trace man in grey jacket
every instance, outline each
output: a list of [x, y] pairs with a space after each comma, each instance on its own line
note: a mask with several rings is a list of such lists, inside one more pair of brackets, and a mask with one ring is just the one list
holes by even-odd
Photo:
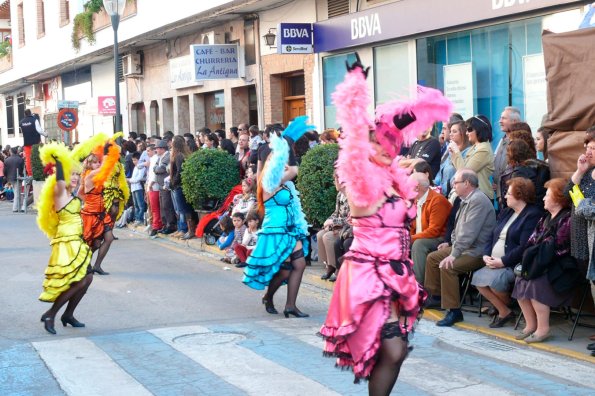
[[464, 319], [460, 307], [459, 275], [481, 268], [484, 264], [482, 257], [485, 245], [491, 240], [493, 229], [496, 224], [495, 211], [489, 198], [478, 189], [478, 180], [477, 175], [473, 170], [467, 169], [458, 170], [453, 179], [453, 187], [456, 193], [461, 199], [461, 204], [456, 215], [455, 225], [452, 235], [452, 247], [447, 242], [438, 246], [438, 250], [429, 254], [426, 261], [425, 286], [433, 297], [435, 303], [439, 295], [442, 308], [449, 310], [444, 319], [437, 322], [437, 326], [450, 326]]
[[154, 168], [155, 178], [155, 182], [159, 187], [160, 214], [161, 213], [163, 228], [157, 232], [165, 234], [169, 234], [176, 231], [176, 227], [177, 219], [175, 215], [173, 204], [168, 186], [166, 186], [165, 180], [169, 175], [169, 170], [170, 154], [168, 150], [168, 145], [166, 140], [159, 140], [155, 145], [156, 154], [158, 155], [158, 159]]

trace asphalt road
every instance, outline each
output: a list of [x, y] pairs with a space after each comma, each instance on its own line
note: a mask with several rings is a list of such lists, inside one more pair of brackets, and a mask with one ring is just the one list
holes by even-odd
[[[278, 395], [366, 394], [366, 384], [353, 385], [351, 373], [335, 370], [332, 360], [321, 357], [322, 342], [315, 334], [324, 318], [331, 292], [313, 285], [303, 284], [298, 302], [300, 309], [313, 315], [308, 319], [285, 319], [280, 315], [268, 315], [260, 303], [261, 293], [241, 285], [241, 272], [235, 268], [227, 269], [212, 255], [193, 252], [160, 239], [152, 240], [140, 234], [121, 229], [103, 266], [112, 275], [96, 277], [75, 315], [88, 326], [80, 330], [56, 325], [57, 336], [46, 333], [38, 318], [49, 306], [37, 300], [49, 251], [48, 241], [36, 227], [33, 214], [12, 214], [9, 204], [0, 202], [0, 247], [3, 310], [0, 316], [0, 395], [145, 395], [257, 394]], [[433, 395], [526, 394], [595, 394], [595, 382], [592, 365], [457, 329], [440, 329], [430, 321], [422, 320], [412, 342], [415, 348], [404, 366], [394, 394]], [[286, 290], [282, 287], [276, 299], [277, 308], [282, 308]]]

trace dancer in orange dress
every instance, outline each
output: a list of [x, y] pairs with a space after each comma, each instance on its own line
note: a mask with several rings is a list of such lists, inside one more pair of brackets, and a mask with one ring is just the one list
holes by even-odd
[[98, 251], [96, 261], [92, 271], [100, 275], [107, 275], [110, 274], [101, 268], [101, 263], [105, 257], [110, 247], [113, 240], [113, 235], [111, 231], [113, 226], [113, 221], [110, 215], [106, 211], [103, 192], [106, 181], [119, 161], [120, 153], [119, 147], [108, 141], [103, 148], [103, 152], [96, 150], [86, 158], [83, 164], [84, 169], [81, 186], [79, 194], [84, 200], [84, 205], [81, 214], [83, 221], [83, 238], [93, 252]]

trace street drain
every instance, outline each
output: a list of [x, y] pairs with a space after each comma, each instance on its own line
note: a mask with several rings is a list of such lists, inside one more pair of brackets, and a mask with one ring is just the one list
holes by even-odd
[[478, 341], [467, 344], [468, 345], [473, 347], [477, 347], [484, 350], [489, 350], [510, 351], [516, 350], [519, 349], [513, 346], [501, 343], [496, 341], [492, 341], [488, 340], [489, 341]]
[[210, 332], [206, 333], [198, 333], [188, 334], [177, 337], [172, 340], [174, 343], [186, 345], [217, 345], [233, 343], [238, 343], [246, 338], [243, 334], [233, 333], [227, 333], [221, 332], [213, 333]]

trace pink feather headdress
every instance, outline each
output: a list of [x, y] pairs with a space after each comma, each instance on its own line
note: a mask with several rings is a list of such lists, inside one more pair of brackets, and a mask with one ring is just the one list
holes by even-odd
[[403, 143], [410, 143], [422, 132], [433, 126], [436, 121], [447, 120], [452, 112], [452, 103], [439, 90], [418, 85], [413, 99], [405, 99], [395, 100], [376, 106], [376, 136], [378, 141], [391, 156], [397, 155]]

